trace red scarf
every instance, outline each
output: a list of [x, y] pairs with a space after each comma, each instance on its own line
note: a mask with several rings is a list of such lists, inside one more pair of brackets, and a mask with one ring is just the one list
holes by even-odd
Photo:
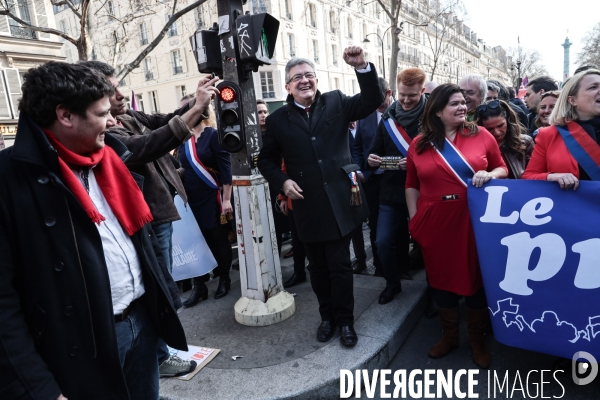
[[85, 156], [74, 153], [59, 142], [52, 132], [43, 129], [50, 142], [57, 151], [59, 158], [59, 164], [65, 184], [72, 192], [83, 207], [87, 214], [93, 222], [99, 224], [106, 218], [98, 212], [86, 190], [69, 166], [94, 167], [94, 175], [107, 202], [123, 228], [131, 236], [146, 224], [152, 221], [153, 217], [141, 191], [125, 165], [113, 149], [107, 146]]

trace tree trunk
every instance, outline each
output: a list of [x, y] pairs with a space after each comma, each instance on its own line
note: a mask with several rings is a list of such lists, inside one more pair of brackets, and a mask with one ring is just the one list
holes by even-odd
[[[392, 90], [392, 94], [395, 98], [397, 89], [396, 80], [398, 70], [398, 66], [399, 40], [399, 35], [395, 33], [395, 30], [398, 25], [398, 17], [391, 19], [390, 35], [392, 35], [392, 45], [388, 79], [390, 88]], [[397, 7], [400, 7], [399, 3]]]
[[83, 33], [81, 37], [78, 41], [77, 44], [77, 48], [79, 60], [87, 61], [88, 59], [87, 45], [87, 41], [84, 34]]

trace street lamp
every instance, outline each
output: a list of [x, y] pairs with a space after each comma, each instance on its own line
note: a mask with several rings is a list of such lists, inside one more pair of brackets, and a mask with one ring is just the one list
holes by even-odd
[[517, 94], [522, 82], [521, 77], [521, 62], [519, 59], [516, 64], [517, 68], [518, 78], [516, 92], [517, 90]]
[[[370, 35], [376, 35], [379, 39], [381, 43], [382, 57], [382, 67], [383, 77], [385, 80], [385, 53], [383, 40], [381, 36], [378, 35], [380, 34], [374, 33], [368, 33], [370, 34], [366, 34], [364, 40], [363, 38], [363, 43], [370, 43], [370, 41], [367, 37]], [[397, 26], [396, 25], [394, 32], [396, 34], [398, 34], [402, 32], [402, 28]], [[383, 32], [383, 36], [384, 38], [386, 34], [392, 26], [391, 25]], [[399, 25], [402, 26], [403, 22]]]

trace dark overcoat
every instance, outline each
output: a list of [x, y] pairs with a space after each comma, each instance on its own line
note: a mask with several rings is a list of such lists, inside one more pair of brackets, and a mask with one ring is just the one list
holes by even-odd
[[[0, 152], [0, 399], [56, 399], [61, 392], [70, 400], [89, 399], [129, 399], [126, 384], [120, 365], [109, 279], [100, 236], [97, 229], [73, 194], [62, 182], [57, 153], [38, 126], [21, 112], [15, 145]], [[176, 288], [163, 263], [156, 258], [157, 243], [147, 224], [131, 237], [140, 260], [146, 292], [144, 298], [151, 320], [167, 344], [178, 349], [186, 349], [186, 338], [175, 309]], [[122, 159], [129, 153], [123, 144], [107, 134], [106, 140]]]
[[[337, 90], [322, 94], [318, 91], [314, 102], [311, 106], [311, 114], [308, 124], [302, 116], [291, 95], [287, 99], [288, 104], [283, 106], [270, 115], [266, 120], [267, 130], [263, 138], [263, 145], [258, 158], [258, 168], [270, 184], [281, 190], [285, 180], [291, 179], [297, 183], [303, 191], [304, 200], [293, 200], [294, 216], [300, 240], [307, 242], [320, 242], [340, 239], [362, 223], [368, 217], [368, 210], [362, 189], [362, 203], [359, 207], [351, 205], [351, 183], [347, 173], [359, 168], [354, 164], [350, 153], [348, 128], [349, 122], [365, 118], [381, 105], [383, 99], [374, 65], [370, 64], [371, 72], [355, 73], [362, 93], [352, 96], [347, 96]], [[281, 171], [281, 165], [278, 161], [281, 156], [284, 158], [288, 176]]]

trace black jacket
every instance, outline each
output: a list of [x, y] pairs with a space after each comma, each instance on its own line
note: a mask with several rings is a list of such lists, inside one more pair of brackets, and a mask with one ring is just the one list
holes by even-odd
[[[119, 359], [109, 279], [100, 236], [97, 229], [73, 194], [62, 182], [57, 153], [38, 126], [21, 112], [16, 141], [13, 147], [0, 152], [0, 281], [0, 399], [56, 399], [61, 392], [70, 400], [89, 399], [129, 399]], [[146, 293], [144, 297], [151, 319], [165, 341], [172, 347], [186, 349], [186, 338], [175, 309], [176, 287], [162, 262], [155, 255], [158, 245], [148, 224], [131, 237], [141, 264]], [[122, 144], [108, 134], [105, 141], [123, 158], [130, 154]]]
[[[380, 204], [397, 205], [406, 205], [405, 193], [406, 170], [386, 170], [383, 175], [380, 192]], [[384, 113], [378, 126], [376, 135], [371, 148], [368, 154], [375, 154], [382, 157], [387, 156], [403, 156], [393, 141], [382, 121], [390, 117], [397, 119], [396, 110], [396, 102], [394, 102]], [[413, 138], [418, 135], [420, 123], [418, 119], [411, 124], [404, 127], [408, 135]], [[369, 167], [367, 163], [367, 168], [374, 170], [375, 168]]]
[[364, 119], [357, 121], [356, 135], [351, 146], [351, 150], [354, 163], [359, 166], [363, 174], [364, 178], [368, 181], [372, 173], [372, 171], [367, 170], [367, 159], [375, 137], [378, 125], [377, 124], [377, 112], [375, 111]]
[[[381, 105], [383, 98], [378, 82], [375, 67], [371, 63], [371, 72], [356, 74], [362, 93], [349, 97], [337, 90], [322, 94], [318, 93], [311, 107], [310, 126], [302, 116], [291, 95], [287, 99], [288, 104], [283, 106], [266, 118], [267, 130], [263, 138], [263, 145], [258, 158], [258, 168], [270, 184], [281, 190], [286, 179], [293, 179], [303, 190], [304, 200], [293, 200], [293, 208], [299, 239], [306, 242], [319, 242], [339, 239], [348, 234], [368, 217], [368, 209], [363, 193], [361, 206], [351, 206], [351, 183], [347, 173], [359, 169], [352, 161], [349, 146], [348, 122], [365, 118]], [[284, 158], [288, 175], [281, 172], [280, 156]]]

